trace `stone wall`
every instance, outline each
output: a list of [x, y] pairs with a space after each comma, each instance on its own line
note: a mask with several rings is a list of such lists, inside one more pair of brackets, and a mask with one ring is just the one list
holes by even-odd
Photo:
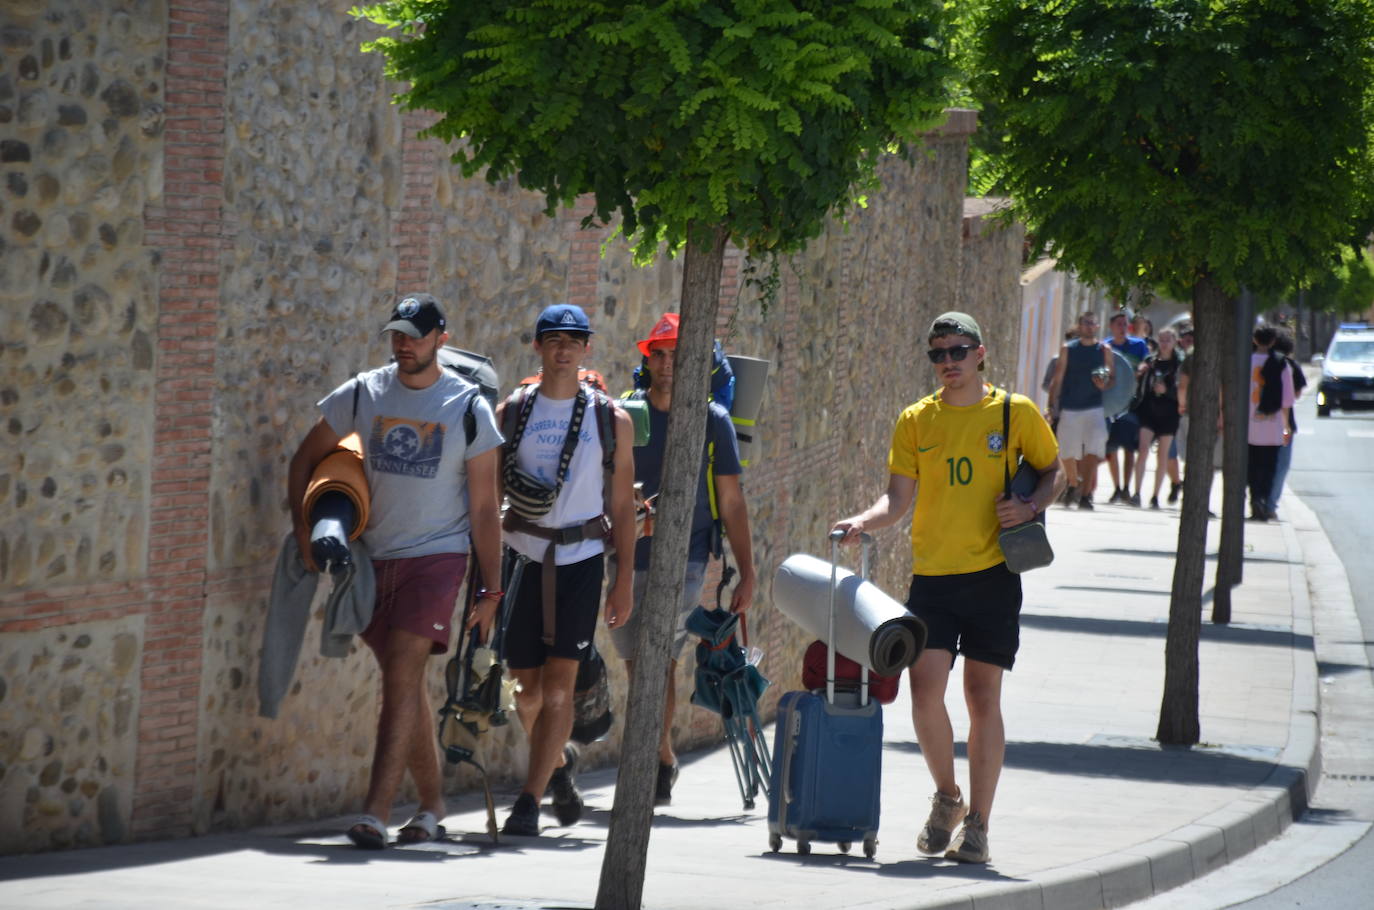
[[1022, 333], [1020, 263], [1025, 234], [1023, 224], [1004, 220], [1000, 212], [1009, 204], [1009, 200], [972, 198], [965, 200], [963, 216], [963, 254], [960, 267], [959, 310], [968, 313], [978, 321], [983, 333], [983, 343], [988, 350], [985, 375], [987, 382], [1031, 396], [1034, 389], [1021, 386], [1017, 380], [1018, 353]]
[[[678, 299], [680, 260], [635, 269], [622, 241], [578, 226], [588, 203], [547, 218], [542, 198], [512, 183], [462, 179], [439, 144], [416, 137], [427, 118], [394, 109], [378, 58], [355, 51], [369, 32], [345, 14], [351, 1], [283, 4], [260, 0], [174, 0], [109, 4], [9, 2], [0, 35], [1, 315], [0, 406], [12, 439], [0, 468], [0, 850], [33, 849], [190, 833], [356, 811], [365, 789], [379, 697], [375, 664], [359, 647], [345, 660], [318, 657], [318, 609], [279, 719], [257, 717], [256, 678], [272, 561], [289, 524], [284, 495], [289, 454], [317, 417], [314, 401], [356, 371], [386, 359], [377, 331], [396, 295], [427, 288], [447, 303], [454, 344], [493, 356], [507, 388], [538, 365], [529, 344], [534, 315], [555, 299], [583, 304], [598, 329], [588, 363], [623, 390], [639, 357], [632, 344]], [[868, 504], [885, 486], [888, 437], [897, 411], [933, 387], [922, 352], [930, 318], [962, 302], [994, 325], [1009, 241], [965, 234], [962, 192], [971, 112], [953, 112], [908, 162], [883, 162], [884, 191], [783, 264], [782, 292], [765, 312], [744, 280], [749, 264], [731, 248], [722, 282], [719, 333], [731, 351], [772, 361], [755, 462], [746, 477], [761, 585], [749, 626], [777, 695], [797, 684], [803, 635], [768, 606], [772, 571], [792, 551], [824, 552], [828, 523]], [[484, 757], [500, 783], [515, 781], [523, 769], [523, 737], [513, 726], [490, 736]], [[880, 534], [877, 579], [900, 597], [910, 565], [905, 530]], [[674, 724], [683, 747], [720, 738], [719, 720], [681, 700]], [[623, 718], [624, 671], [603, 631], [601, 637]], [[614, 761], [620, 725], [587, 759]], [[430, 689], [436, 704], [442, 693], [442, 661], [431, 663]], [[469, 772], [449, 773], [453, 790], [473, 785]], [[690, 660], [680, 669], [679, 692], [690, 691]]]
[[123, 579], [141, 570], [145, 551], [151, 412], [156, 255], [143, 245], [143, 207], [161, 193], [164, 13], [153, 3], [58, 2], [6, 3], [0, 37], [0, 257], [0, 411], [6, 443], [0, 461], [0, 589]]

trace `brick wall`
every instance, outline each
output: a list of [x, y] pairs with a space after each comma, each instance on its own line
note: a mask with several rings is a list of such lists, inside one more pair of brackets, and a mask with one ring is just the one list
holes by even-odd
[[170, 2], [168, 9], [164, 191], [158, 204], [148, 206], [145, 217], [145, 243], [159, 251], [161, 260], [156, 351], [155, 423], [148, 522], [147, 605], [132, 833], [137, 837], [183, 835], [190, 832], [195, 771], [204, 597], [207, 565], [206, 529], [211, 452], [211, 410], [214, 402], [216, 321], [219, 307], [220, 258], [224, 245], [222, 165], [227, 2]]

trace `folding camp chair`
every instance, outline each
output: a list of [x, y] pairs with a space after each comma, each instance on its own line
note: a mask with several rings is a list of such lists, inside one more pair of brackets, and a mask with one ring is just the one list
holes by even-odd
[[[757, 710], [758, 699], [769, 684], [749, 658], [743, 616], [718, 608], [711, 610], [698, 606], [687, 619], [686, 627], [689, 632], [702, 638], [696, 649], [695, 689], [691, 697], [692, 703], [721, 715], [725, 734], [744, 808], [749, 811], [755, 807], [755, 798], [761, 792], [767, 796], [771, 755]], [[735, 642], [737, 631], [742, 642]]]

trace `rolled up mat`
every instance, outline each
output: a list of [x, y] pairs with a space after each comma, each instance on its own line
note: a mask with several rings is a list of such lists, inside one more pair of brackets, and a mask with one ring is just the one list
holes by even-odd
[[304, 512], [309, 517], [318, 498], [327, 492], [338, 491], [348, 496], [356, 510], [356, 520], [349, 533], [349, 541], [360, 537], [367, 525], [369, 514], [370, 494], [364, 470], [361, 440], [355, 432], [343, 438], [334, 451], [321, 460], [313, 472], [304, 497]]
[[759, 450], [757, 431], [757, 419], [761, 413], [770, 361], [741, 355], [727, 355], [735, 380], [734, 400], [731, 409], [731, 415], [736, 431], [741, 465], [748, 467]]
[[[884, 676], [897, 674], [914, 663], [925, 645], [927, 632], [924, 623], [872, 583], [861, 579], [848, 569], [838, 568], [835, 601], [835, 647], [838, 652]], [[831, 564], [813, 556], [794, 553], [780, 565], [775, 575], [772, 593], [773, 603], [783, 614], [821, 641], [827, 641], [830, 598]]]

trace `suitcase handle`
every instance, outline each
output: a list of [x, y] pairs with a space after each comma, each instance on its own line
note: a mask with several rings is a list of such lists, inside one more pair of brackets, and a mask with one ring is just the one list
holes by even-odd
[[[835, 622], [838, 552], [838, 544], [847, 534], [846, 530], [837, 529], [830, 531], [829, 538], [831, 545], [831, 571], [829, 603], [827, 654], [827, 679], [826, 684], [827, 702], [833, 705], [835, 701]], [[873, 536], [865, 532], [860, 532], [861, 553], [859, 578], [866, 580], [869, 573]], [[861, 675], [860, 700], [861, 706], [867, 707], [869, 699], [869, 671], [866, 665], [860, 660]]]

